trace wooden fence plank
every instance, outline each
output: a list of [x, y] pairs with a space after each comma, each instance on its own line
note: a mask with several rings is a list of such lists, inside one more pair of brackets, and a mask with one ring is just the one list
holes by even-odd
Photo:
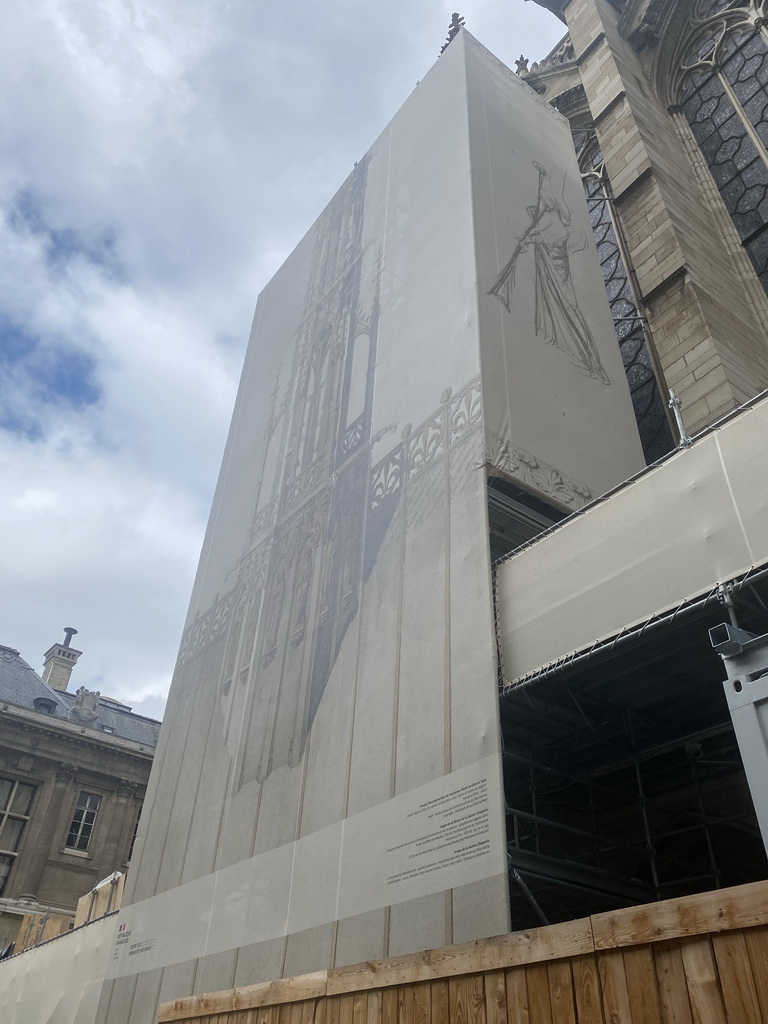
[[762, 881], [746, 885], [699, 894], [596, 915], [591, 918], [596, 949], [611, 949], [620, 946], [651, 943], [673, 938], [751, 927], [768, 924], [768, 882]]
[[553, 960], [591, 952], [593, 948], [590, 918], [578, 920], [417, 953], [331, 969], [327, 977], [327, 993], [332, 995], [361, 990], [471, 974], [519, 965]]
[[480, 973], [460, 978], [451, 978], [448, 983], [449, 993], [449, 1019], [452, 1024], [485, 1024], [485, 997], [483, 977]]
[[507, 1008], [505, 975], [504, 970], [485, 973], [484, 977], [485, 999], [485, 1010], [486, 1024], [507, 1024]]
[[529, 1012], [526, 971], [523, 966], [505, 971], [505, 980], [508, 1020], [509, 1024], [529, 1024], [530, 1020]]
[[430, 983], [431, 1003], [431, 1024], [444, 1024], [450, 1020], [449, 995], [448, 980], [439, 980]]
[[594, 954], [575, 958], [571, 963], [576, 1011], [579, 1024], [603, 1024], [604, 1020], [597, 963]]
[[679, 940], [673, 940], [653, 946], [653, 951], [663, 1024], [694, 1024]]
[[382, 992], [371, 991], [367, 993], [367, 1024], [381, 1024], [382, 1016]]
[[405, 985], [397, 988], [398, 997], [397, 1014], [398, 1024], [412, 1024], [414, 1009], [414, 997], [413, 986], [409, 985]]
[[761, 1013], [749, 956], [743, 932], [728, 932], [712, 935], [712, 944], [727, 1018], [731, 1024], [763, 1024], [764, 1019]]
[[655, 967], [652, 950], [649, 946], [628, 947], [623, 950], [623, 960], [632, 1019], [643, 1024], [663, 1024]]
[[553, 1020], [559, 1024], [576, 1024], [572, 974], [570, 961], [566, 960], [551, 962], [547, 968], [551, 1007]]
[[339, 1024], [353, 1024], [354, 1004], [355, 995], [349, 994], [341, 997], [340, 1003]]
[[[621, 948], [601, 953], [598, 957], [598, 968], [601, 985], [604, 1010], [606, 1019], [613, 1024], [633, 1024], [633, 1019], [628, 990], [623, 956]], [[634, 1024], [643, 1024], [642, 1020], [636, 1019]]]
[[161, 1024], [172, 1021], [180, 1021], [196, 1018], [204, 1018], [238, 1009], [236, 1005], [235, 989], [203, 994], [191, 997], [182, 998], [161, 1005], [158, 1010], [157, 1021]]
[[161, 1024], [171, 1021], [180, 1021], [218, 1014], [230, 1013], [234, 1010], [250, 1010], [256, 1007], [278, 1006], [284, 1002], [298, 1002], [326, 994], [328, 971], [316, 971], [312, 974], [303, 974], [295, 978], [284, 978], [273, 981], [265, 981], [255, 985], [244, 985], [239, 988], [229, 988], [222, 992], [207, 992], [203, 995], [194, 995], [164, 1003], [159, 1009], [158, 1020]]
[[417, 984], [413, 988], [414, 997], [413, 1016], [413, 1024], [431, 1024], [431, 998], [430, 983], [426, 982]]
[[285, 1003], [320, 997], [326, 995], [327, 971], [320, 971], [291, 978], [277, 980], [179, 999], [160, 1005], [157, 1020], [162, 1024], [173, 1021], [181, 1021], [198, 1017]]
[[325, 1000], [326, 1008], [326, 1024], [340, 1024], [340, 997], [329, 997]]
[[302, 1015], [301, 1020], [302, 1024], [318, 1024], [319, 1019], [318, 1008], [318, 1003], [321, 1002], [324, 1010], [325, 999], [320, 1001], [316, 1000], [308, 1000], [301, 1003]]
[[727, 1024], [714, 958], [709, 937], [687, 939], [681, 943], [681, 951], [693, 1015], [695, 1024]]
[[756, 991], [762, 1015], [762, 1020], [768, 1021], [768, 926], [747, 931], [744, 935]]
[[368, 1024], [368, 993], [356, 993], [353, 997], [353, 1005], [352, 1024]]
[[528, 996], [528, 1008], [530, 1024], [553, 1024], [548, 975], [546, 964], [537, 964], [526, 967], [526, 984]]
[[382, 992], [382, 1024], [397, 1024], [397, 1014], [398, 996], [397, 989], [392, 988]]

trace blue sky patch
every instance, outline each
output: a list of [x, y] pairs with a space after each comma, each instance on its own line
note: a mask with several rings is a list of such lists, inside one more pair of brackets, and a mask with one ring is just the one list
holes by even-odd
[[79, 257], [100, 267], [111, 280], [125, 281], [127, 277], [125, 270], [117, 254], [115, 230], [110, 227], [88, 236], [72, 227], [54, 228], [47, 223], [43, 214], [42, 203], [30, 189], [18, 192], [9, 213], [9, 224], [18, 232], [29, 232], [46, 238], [46, 259], [51, 271], [63, 270], [72, 259]]
[[0, 428], [36, 439], [42, 436], [46, 406], [65, 407], [79, 411], [99, 401], [102, 393], [97, 380], [95, 359], [89, 354], [66, 342], [47, 342], [6, 321], [0, 323]]
[[69, 406], [77, 410], [96, 403], [102, 394], [95, 380], [96, 362], [90, 355], [73, 347], [61, 345], [46, 350], [35, 378], [41, 400]]

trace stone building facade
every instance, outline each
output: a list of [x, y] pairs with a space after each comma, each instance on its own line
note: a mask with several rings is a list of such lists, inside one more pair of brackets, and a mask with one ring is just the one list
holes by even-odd
[[45, 675], [56, 687], [44, 681], [13, 647], [0, 646], [0, 942], [4, 948], [13, 940], [24, 915], [34, 911], [74, 914], [78, 899], [114, 870], [125, 871], [134, 839], [159, 730], [159, 722], [134, 714], [128, 706], [81, 687], [73, 694], [67, 688], [71, 672], [81, 653], [70, 646], [71, 630], [62, 644], [53, 645], [46, 654]]
[[568, 26], [568, 35], [546, 59], [521, 73], [527, 82], [570, 119], [583, 171], [598, 189], [592, 204], [596, 213], [599, 195], [606, 197], [637, 309], [644, 322], [646, 342], [664, 385], [677, 391], [687, 432], [692, 434], [768, 386], [768, 350], [766, 343], [768, 269], [765, 198], [768, 185], [768, 134], [764, 113], [765, 66], [768, 59], [768, 35], [764, 24], [765, 4], [755, 0], [697, 0], [688, 4], [665, 0], [539, 0]]

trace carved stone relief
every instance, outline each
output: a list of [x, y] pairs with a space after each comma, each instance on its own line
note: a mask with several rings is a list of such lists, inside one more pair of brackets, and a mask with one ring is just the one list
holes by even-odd
[[593, 500], [595, 496], [586, 485], [563, 475], [559, 470], [522, 449], [487, 431], [486, 438], [486, 460], [490, 466], [553, 499], [559, 503], [574, 510], [582, 507]]

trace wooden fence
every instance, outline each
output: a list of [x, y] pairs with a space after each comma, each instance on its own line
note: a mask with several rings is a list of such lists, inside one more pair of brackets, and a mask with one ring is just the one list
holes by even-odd
[[158, 1021], [197, 1024], [763, 1024], [768, 1021], [768, 882], [757, 883], [598, 915], [576, 921], [277, 981], [177, 1000], [160, 1007]]

